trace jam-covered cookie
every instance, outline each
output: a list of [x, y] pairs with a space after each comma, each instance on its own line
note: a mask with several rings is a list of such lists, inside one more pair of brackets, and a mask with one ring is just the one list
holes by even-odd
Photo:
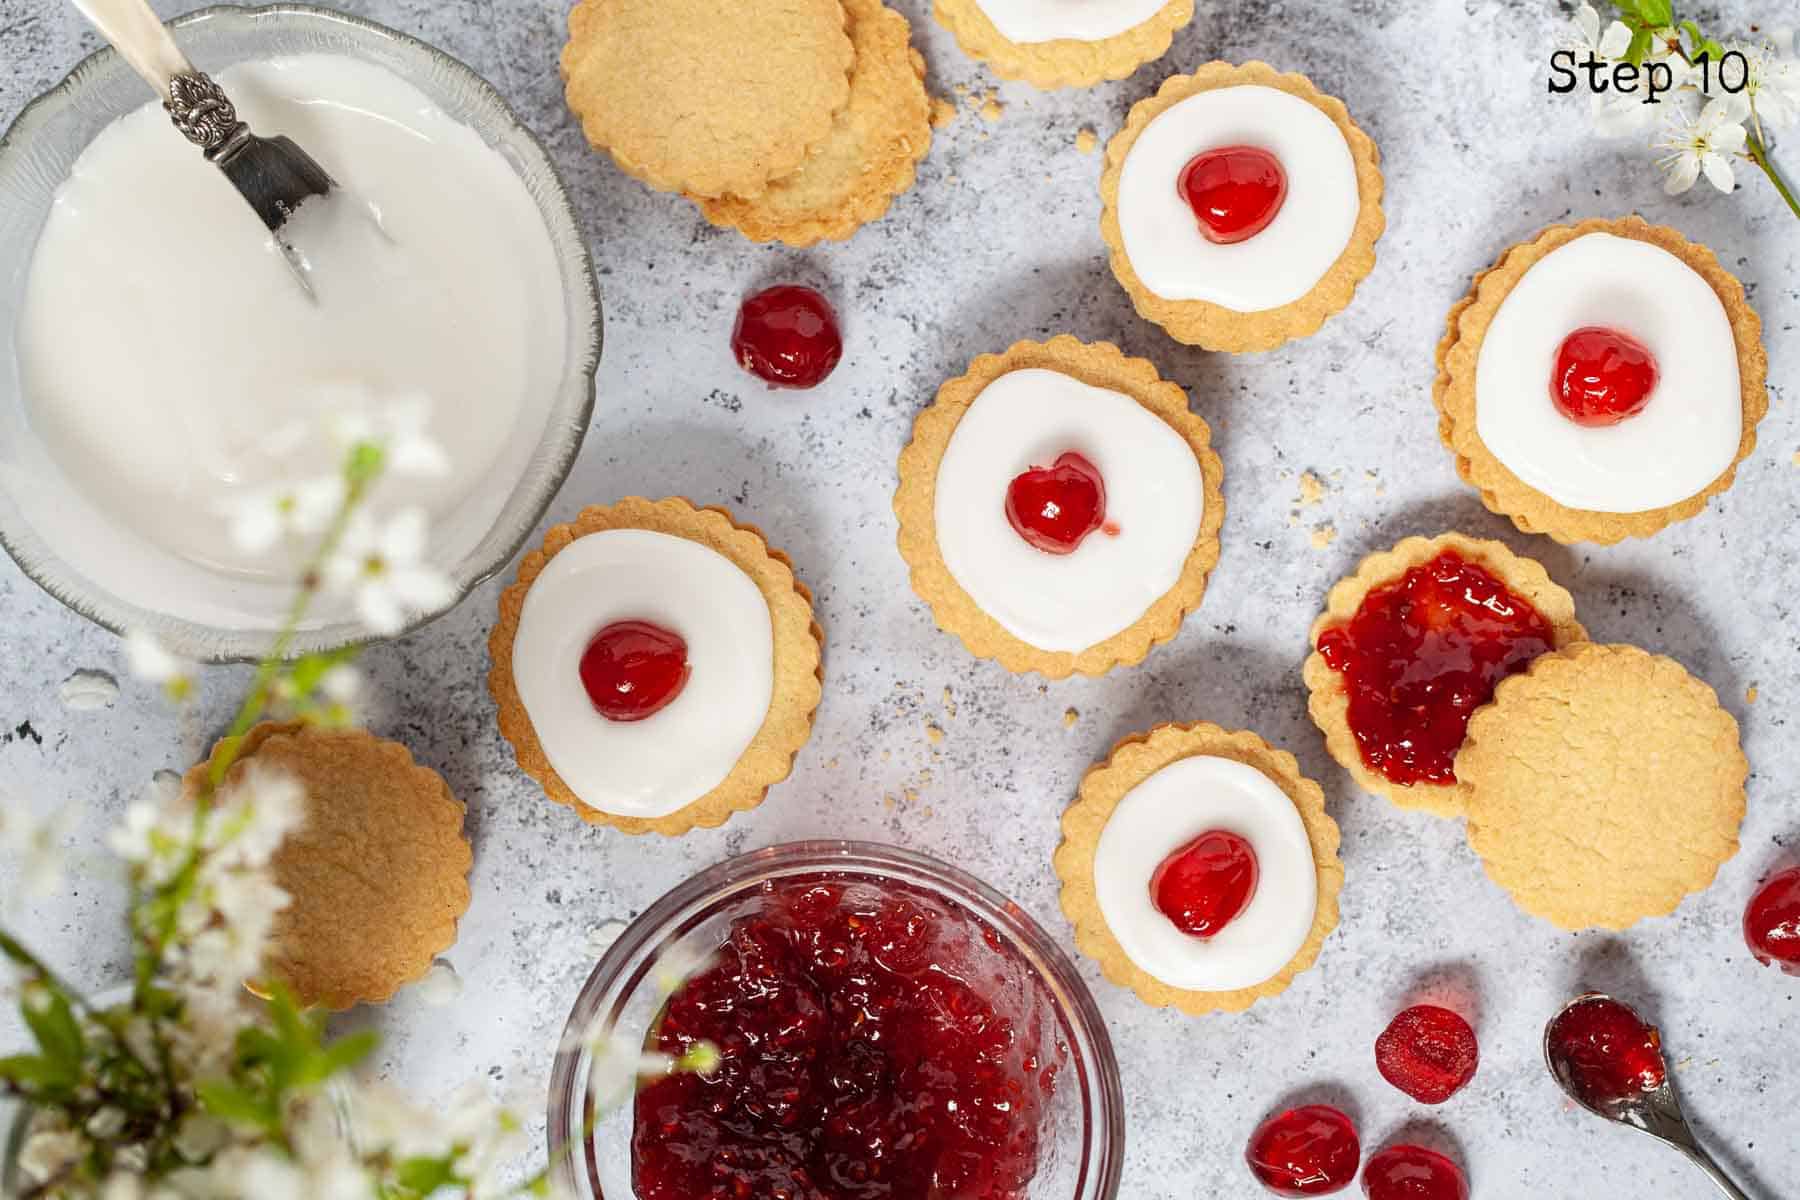
[[901, 455], [895, 506], [900, 525], [899, 543], [916, 592], [929, 603], [939, 626], [958, 635], [975, 655], [997, 659], [1010, 670], [1061, 678], [1073, 672], [1097, 674], [1142, 660], [1152, 645], [1173, 638], [1185, 616], [1199, 606], [1218, 553], [1218, 533], [1223, 519], [1222, 468], [1205, 422], [1189, 411], [1184, 390], [1108, 343], [1086, 344], [1064, 334], [1046, 343], [1020, 342], [1001, 355], [982, 355], [963, 376], [945, 383], [915, 423], [913, 439]]
[[500, 596], [500, 618], [490, 636], [490, 691], [497, 702], [499, 723], [524, 771], [585, 820], [634, 833], [676, 835], [717, 824], [760, 803], [770, 786], [787, 776], [821, 697], [821, 633], [814, 621], [810, 598], [785, 556], [770, 549], [755, 528], [736, 524], [721, 508], [697, 508], [685, 499], [631, 499], [589, 509], [547, 533], [542, 549], [525, 555], [517, 581]]
[[1768, 409], [1761, 322], [1747, 302], [1743, 287], [1706, 248], [1669, 229], [1633, 217], [1553, 227], [1504, 253], [1452, 310], [1438, 353], [1439, 372], [1434, 390], [1443, 441], [1456, 455], [1459, 474], [1480, 491], [1485, 505], [1528, 532], [1546, 533], [1559, 541], [1611, 543], [1647, 535], [1699, 513], [1708, 499], [1730, 487], [1737, 465], [1754, 449], [1756, 426]]
[[1102, 232], [1111, 252], [1111, 267], [1141, 316], [1162, 326], [1176, 340], [1224, 351], [1262, 351], [1316, 331], [1328, 317], [1345, 307], [1375, 261], [1374, 245], [1385, 227], [1378, 151], [1337, 99], [1322, 94], [1304, 77], [1254, 62], [1238, 66], [1214, 61], [1191, 75], [1171, 77], [1155, 95], [1134, 105], [1123, 130], [1109, 142], [1102, 182]]
[[1337, 920], [1343, 869], [1338, 859], [1339, 828], [1325, 811], [1323, 790], [1300, 774], [1295, 759], [1255, 735], [1204, 724], [1166, 726], [1121, 740], [1106, 761], [1089, 769], [1062, 820], [1064, 839], [1053, 860], [1062, 883], [1061, 902], [1082, 951], [1097, 961], [1108, 978], [1156, 1006], [1174, 1005], [1187, 1012], [1237, 1011], [1285, 989], [1297, 974], [1311, 966]]
[[1168, 51], [1175, 33], [1193, 20], [1194, 0], [1110, 0], [1106, 4], [1085, 0], [936, 0], [933, 11], [938, 22], [953, 33], [964, 52], [987, 63], [1002, 78], [1024, 80], [1040, 88], [1083, 87], [1125, 76]]
[[1574, 600], [1535, 561], [1515, 555], [1504, 544], [1448, 533], [1432, 538], [1407, 538], [1388, 552], [1371, 555], [1330, 591], [1325, 612], [1314, 623], [1304, 675], [1310, 693], [1309, 710], [1332, 755], [1367, 790], [1402, 806], [1454, 817], [1462, 812], [1467, 797], [1454, 767], [1472, 713], [1488, 701], [1500, 679], [1525, 669], [1540, 655], [1587, 637], [1574, 615]]

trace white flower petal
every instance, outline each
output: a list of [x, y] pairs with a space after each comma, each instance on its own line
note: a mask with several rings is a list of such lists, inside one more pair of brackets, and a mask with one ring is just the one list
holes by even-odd
[[248, 499], [231, 513], [227, 528], [228, 535], [234, 547], [245, 554], [260, 555], [274, 547], [280, 539], [282, 531], [282, 520], [278, 497], [266, 493]]
[[382, 531], [379, 541], [380, 554], [390, 568], [417, 563], [423, 556], [429, 534], [428, 516], [421, 507], [409, 507], [396, 514]]
[[1596, 49], [1598, 56], [1604, 59], [1622, 59], [1629, 48], [1632, 38], [1631, 30], [1620, 21], [1615, 20], [1610, 23], [1597, 43]]
[[1708, 152], [1700, 157], [1700, 166], [1707, 179], [1718, 190], [1723, 193], [1730, 193], [1735, 186], [1734, 173], [1729, 161], [1718, 153]]
[[1578, 6], [1574, 19], [1577, 31], [1589, 47], [1598, 45], [1600, 22], [1599, 14], [1592, 5], [1584, 2]]
[[1712, 150], [1718, 155], [1729, 157], [1742, 151], [1747, 141], [1747, 131], [1743, 125], [1735, 123], [1721, 125], [1713, 130], [1708, 140]]
[[412, 566], [393, 570], [388, 581], [389, 588], [399, 601], [421, 613], [434, 614], [450, 606], [456, 599], [455, 586], [448, 577], [434, 568], [423, 566]]
[[381, 583], [371, 581], [358, 589], [356, 595], [356, 606], [360, 617], [373, 633], [382, 636], [391, 636], [400, 632], [405, 626], [405, 614], [400, 604], [389, 588]]
[[179, 661], [164, 648], [154, 635], [142, 630], [133, 630], [126, 633], [125, 648], [128, 665], [133, 675], [146, 682], [167, 683], [180, 673]]
[[1686, 192], [1692, 187], [1698, 177], [1700, 168], [1699, 156], [1691, 151], [1675, 158], [1670, 165], [1664, 187], [1665, 192], [1670, 195], [1678, 195]]
[[304, 482], [294, 490], [291, 522], [296, 532], [310, 536], [322, 533], [336, 515], [344, 500], [348, 486], [342, 476], [333, 474]]

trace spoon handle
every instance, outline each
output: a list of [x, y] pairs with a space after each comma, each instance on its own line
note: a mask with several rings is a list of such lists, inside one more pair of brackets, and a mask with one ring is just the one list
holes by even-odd
[[1685, 1144], [1677, 1143], [1679, 1149], [1712, 1180], [1721, 1193], [1732, 1200], [1752, 1200], [1717, 1164], [1699, 1144], [1691, 1143]]
[[71, 0], [74, 6], [108, 39], [139, 75], [149, 83], [160, 97], [168, 97], [171, 81], [177, 76], [193, 73], [194, 69], [145, 0]]

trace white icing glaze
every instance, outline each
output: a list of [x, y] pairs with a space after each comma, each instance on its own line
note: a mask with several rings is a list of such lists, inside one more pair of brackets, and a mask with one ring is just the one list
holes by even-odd
[[1168, 5], [1169, 0], [976, 0], [977, 5], [1003, 36], [1012, 42], [1022, 44], [1040, 43], [1064, 39], [1092, 42], [1101, 41], [1124, 33], [1154, 16]]
[[[1254, 767], [1222, 757], [1194, 756], [1171, 763], [1131, 789], [1121, 800], [1101, 833], [1095, 852], [1094, 875], [1100, 909], [1110, 931], [1134, 964], [1170, 987], [1196, 991], [1227, 991], [1255, 986], [1275, 976], [1308, 941], [1318, 904], [1316, 868], [1304, 821], [1283, 790]], [[1154, 905], [1149, 886], [1151, 876], [1168, 855], [1212, 829], [1228, 831], [1247, 839], [1257, 856], [1259, 876], [1255, 893], [1238, 917], [1209, 939], [1197, 939], [1181, 931]]]
[[[725, 556], [700, 543], [650, 530], [621, 529], [585, 534], [554, 555], [528, 590], [512, 649], [517, 690], [551, 766], [585, 804], [613, 815], [653, 818], [669, 814], [706, 794], [725, 779], [763, 724], [773, 696], [773, 631], [767, 604], [755, 582]], [[681, 693], [662, 710], [639, 722], [611, 722], [595, 711], [579, 678], [578, 662], [593, 636], [609, 623], [643, 619], [680, 635], [687, 643], [691, 675]]]
[[[1128, 396], [1044, 368], [1012, 371], [987, 386], [962, 416], [941, 458], [936, 481], [935, 519], [940, 550], [949, 571], [980, 608], [1020, 640], [1048, 651], [1079, 651], [1103, 641], [1131, 625], [1176, 582], [1199, 533], [1205, 501], [1204, 479], [1192, 448], [1171, 426]], [[1106, 490], [1106, 520], [1118, 526], [1117, 536], [1096, 530], [1069, 555], [1048, 554], [1023, 541], [1004, 513], [1007, 490], [1014, 477], [1035, 466], [1047, 466], [1067, 450], [1082, 454], [1099, 470]]]
[[[1331, 268], [1348, 245], [1361, 208], [1355, 162], [1345, 138], [1331, 118], [1307, 101], [1278, 89], [1256, 84], [1207, 90], [1180, 101], [1153, 119], [1134, 143], [1122, 167], [1117, 207], [1123, 244], [1134, 271], [1149, 290], [1166, 299], [1207, 301], [1240, 312], [1258, 312], [1289, 304], [1306, 295]], [[1251, 145], [1276, 155], [1287, 177], [1287, 196], [1272, 222], [1260, 234], [1225, 246], [1208, 241], [1178, 185], [1184, 167], [1200, 152], [1235, 145]]]
[[[1560, 246], [1532, 265], [1502, 301], [1483, 339], [1476, 371], [1476, 431], [1487, 449], [1523, 482], [1566, 507], [1605, 513], [1633, 513], [1669, 506], [1699, 493], [1733, 463], [1742, 432], [1741, 386], [1732, 326], [1723, 306], [1706, 280], [1676, 256], [1656, 245], [1603, 233], [1590, 233]], [[1558, 412], [1549, 392], [1558, 348], [1569, 333], [1589, 324], [1610, 327], [1634, 337], [1652, 352], [1660, 377], [1644, 411], [1611, 427], [1583, 427]]]

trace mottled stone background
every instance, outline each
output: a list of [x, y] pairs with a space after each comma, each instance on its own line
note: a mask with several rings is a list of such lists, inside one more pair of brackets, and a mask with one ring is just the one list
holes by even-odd
[[[587, 931], [632, 916], [695, 869], [751, 847], [818, 834], [886, 840], [946, 857], [1013, 895], [1068, 945], [1050, 862], [1059, 815], [1083, 769], [1122, 735], [1162, 721], [1204, 719], [1260, 731], [1323, 782], [1344, 834], [1343, 920], [1314, 971], [1249, 1014], [1198, 1019], [1148, 1009], [1082, 964], [1116, 1038], [1129, 1108], [1126, 1197], [1251, 1196], [1241, 1146], [1263, 1114], [1296, 1098], [1331, 1097], [1353, 1111], [1371, 1148], [1404, 1132], [1450, 1144], [1468, 1162], [1478, 1197], [1709, 1197], [1711, 1187], [1673, 1153], [1568, 1109], [1540, 1065], [1539, 1030], [1562, 999], [1587, 986], [1617, 990], [1660, 1019], [1693, 1118], [1757, 1196], [1800, 1195], [1800, 1134], [1791, 1090], [1800, 1047], [1800, 982], [1754, 967], [1737, 931], [1745, 898], [1800, 832], [1789, 783], [1800, 761], [1787, 726], [1797, 700], [1795, 426], [1786, 384], [1800, 354], [1800, 228], [1758, 176], [1736, 196], [1664, 197], [1642, 146], [1589, 137], [1579, 100], [1544, 95], [1544, 65], [1563, 12], [1494, 0], [1207, 1], [1168, 57], [1119, 84], [1051, 95], [1005, 83], [998, 120], [975, 111], [997, 81], [929, 20], [925, 0], [903, 0], [938, 93], [959, 104], [909, 194], [851, 242], [802, 252], [760, 247], [706, 225], [686, 201], [648, 191], [590, 152], [563, 106], [556, 71], [566, 0], [349, 0], [347, 7], [436, 43], [492, 79], [549, 147], [587, 224], [608, 315], [598, 411], [581, 459], [545, 523], [626, 494], [685, 494], [761, 523], [814, 589], [829, 639], [826, 700], [793, 776], [755, 813], [680, 840], [635, 840], [582, 826], [514, 769], [483, 682], [497, 582], [418, 634], [370, 653], [376, 731], [404, 740], [470, 803], [475, 899], [451, 958], [467, 987], [452, 1008], [430, 1011], [415, 995], [354, 1019], [386, 1032], [380, 1070], [428, 1092], [477, 1072], [539, 1104], [556, 1035], [590, 963]], [[1573, 590], [1592, 635], [1674, 655], [1712, 684], [1741, 723], [1754, 772], [1742, 850], [1707, 893], [1622, 935], [1564, 935], [1521, 914], [1485, 878], [1456, 824], [1399, 812], [1353, 788], [1306, 717], [1299, 667], [1322, 594], [1367, 551], [1449, 527], [1507, 540]], [[1223, 557], [1202, 610], [1139, 668], [1046, 685], [971, 659], [908, 591], [888, 502], [914, 412], [974, 355], [1056, 332], [1116, 341], [1188, 387], [1227, 464]], [[1428, 391], [1444, 311], [1497, 252], [1548, 223], [1635, 210], [1712, 245], [1745, 282], [1767, 325], [1774, 407], [1734, 489], [1699, 518], [1636, 546], [1572, 549], [1520, 535], [1481, 508], [1438, 443]], [[1340, 96], [1383, 149], [1389, 223], [1378, 266], [1348, 310], [1311, 339], [1267, 354], [1231, 358], [1181, 347], [1136, 317], [1106, 267], [1097, 228], [1100, 156], [1076, 148], [1084, 127], [1106, 138], [1166, 74], [1215, 58], [1271, 60]], [[0, 563], [0, 780], [8, 804], [88, 804], [78, 846], [96, 861], [72, 897], [8, 911], [79, 982], [100, 987], [124, 977], [118, 894], [99, 866], [101, 832], [156, 767], [183, 767], [245, 682], [241, 670], [210, 671], [200, 730], [185, 729], [139, 684], [102, 711], [67, 711], [58, 687], [77, 667], [117, 668], [116, 641], [72, 614]], [[726, 340], [738, 298], [761, 283], [810, 280], [834, 297], [846, 322], [848, 356], [829, 384], [809, 394], [766, 393], [732, 364]], [[1478, 1011], [1484, 1063], [1472, 1087], [1440, 1110], [1415, 1106], [1374, 1072], [1371, 1042], [1397, 1005], [1431, 991], [1463, 995]], [[98, 43], [77, 15], [55, 0], [8, 0], [0, 10], [0, 117], [9, 117]], [[1734, 2], [1718, 29], [1797, 16]]]

